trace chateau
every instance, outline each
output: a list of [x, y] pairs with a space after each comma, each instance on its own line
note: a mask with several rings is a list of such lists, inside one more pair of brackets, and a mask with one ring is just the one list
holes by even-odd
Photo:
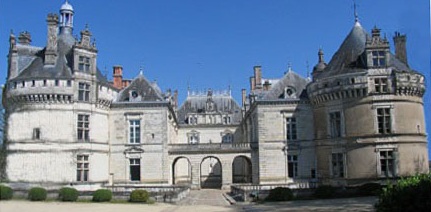
[[86, 26], [80, 33], [80, 39], [72, 37], [74, 16], [73, 7], [67, 1], [61, 6], [60, 14], [47, 14], [47, 42], [45, 47], [32, 46], [30, 33], [22, 32], [17, 37], [11, 32], [8, 59], [7, 81], [3, 93], [3, 102], [6, 112], [5, 132], [7, 153], [6, 172], [8, 183], [16, 188], [37, 185], [56, 187], [70, 185], [82, 190], [91, 190], [99, 187], [133, 185], [151, 185], [158, 186], [189, 185], [193, 188], [225, 188], [235, 184], [278, 184], [313, 183], [337, 185], [355, 185], [367, 182], [384, 182], [388, 179], [428, 172], [428, 155], [423, 103], [425, 88], [423, 75], [409, 67], [406, 52], [406, 36], [396, 33], [394, 37], [395, 53], [391, 53], [389, 42], [375, 26], [369, 34], [357, 20], [337, 51], [329, 62], [325, 62], [323, 51], [318, 51], [318, 62], [313, 69], [312, 78], [304, 78], [289, 69], [280, 79], [266, 79], [260, 66], [254, 66], [248, 93], [244, 88], [240, 106], [231, 95], [230, 90], [197, 92], [190, 91], [182, 104], [178, 104], [178, 92], [169, 90], [163, 92], [155, 82], [151, 82], [141, 73], [132, 80], [123, 79], [122, 66], [113, 66], [113, 82], [103, 76], [97, 66], [98, 49], [91, 39], [92, 33]]

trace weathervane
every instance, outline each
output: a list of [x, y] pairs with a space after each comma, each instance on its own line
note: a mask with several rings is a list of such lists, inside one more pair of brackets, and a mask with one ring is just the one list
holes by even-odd
[[359, 19], [358, 18], [357, 7], [356, 0], [353, 0], [354, 8], [354, 12], [355, 22], [358, 22]]

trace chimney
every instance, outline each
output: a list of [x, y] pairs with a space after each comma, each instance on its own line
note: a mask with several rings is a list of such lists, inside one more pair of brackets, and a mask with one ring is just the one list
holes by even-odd
[[54, 65], [56, 60], [57, 52], [57, 48], [58, 22], [58, 16], [55, 14], [48, 14], [47, 21], [48, 28], [47, 39], [47, 44], [45, 52], [45, 65]]
[[32, 40], [31, 41], [31, 36], [29, 32], [25, 31], [20, 33], [18, 38], [18, 42], [23, 45], [30, 45]]
[[255, 77], [250, 77], [250, 90], [253, 91], [256, 89], [255, 84]]
[[118, 89], [122, 89], [123, 87], [123, 81], [122, 74], [123, 70], [122, 66], [118, 65], [114, 65], [116, 66], [113, 66], [113, 86]]
[[266, 91], [270, 90], [271, 86], [271, 84], [267, 79], [263, 85], [263, 90]]
[[174, 105], [175, 103], [174, 107], [177, 108], [178, 106], [178, 90], [175, 90], [174, 93], [174, 97], [173, 95], [174, 101]]
[[241, 91], [242, 95], [242, 107], [245, 108], [246, 100], [246, 89], [242, 89]]
[[262, 77], [261, 66], [254, 66], [254, 71], [255, 85], [256, 89], [261, 89], [262, 87]]
[[395, 36], [393, 37], [395, 48], [395, 54], [396, 58], [408, 66], [407, 56], [406, 45], [406, 35], [401, 35], [399, 32], [395, 32]]
[[16, 44], [16, 38], [12, 31], [11, 31], [9, 39], [10, 46], [8, 56], [8, 80], [14, 78], [18, 75], [18, 52]]

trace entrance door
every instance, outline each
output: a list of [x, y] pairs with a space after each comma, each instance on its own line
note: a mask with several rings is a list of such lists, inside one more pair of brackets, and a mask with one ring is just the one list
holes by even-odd
[[133, 181], [140, 181], [141, 176], [140, 175], [140, 159], [130, 159], [130, 180]]

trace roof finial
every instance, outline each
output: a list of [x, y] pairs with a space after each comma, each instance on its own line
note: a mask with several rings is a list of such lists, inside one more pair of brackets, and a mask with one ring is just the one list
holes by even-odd
[[359, 21], [358, 17], [357, 8], [356, 0], [353, 0], [354, 7], [354, 11], [355, 23]]
[[291, 62], [288, 62], [288, 72], [291, 72], [292, 70], [292, 66]]
[[310, 74], [308, 73], [310, 72], [309, 69], [309, 62], [310, 61], [306, 60], [306, 65], [307, 73], [306, 74], [308, 79]]
[[140, 66], [140, 71], [139, 75], [141, 75], [142, 77], [143, 73], [143, 68], [144, 67]]

